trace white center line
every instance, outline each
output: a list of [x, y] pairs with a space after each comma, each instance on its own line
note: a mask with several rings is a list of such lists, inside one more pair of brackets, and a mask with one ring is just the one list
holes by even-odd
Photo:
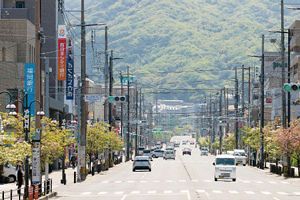
[[132, 191], [131, 194], [139, 194], [141, 192], [139, 191]]
[[223, 192], [219, 190], [213, 190], [212, 192], [217, 194], [221, 194]]
[[101, 195], [107, 194], [107, 192], [99, 192], [96, 194]]
[[232, 190], [230, 190], [229, 193], [234, 194], [238, 194], [238, 191]]
[[261, 193], [266, 195], [270, 195], [271, 193], [267, 191], [261, 191]]
[[245, 191], [245, 193], [251, 195], [256, 194], [252, 191]]
[[284, 192], [277, 192], [277, 194], [282, 195], [288, 195], [288, 193]]

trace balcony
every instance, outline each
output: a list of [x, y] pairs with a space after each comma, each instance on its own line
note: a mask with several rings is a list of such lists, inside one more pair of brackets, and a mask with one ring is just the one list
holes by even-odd
[[291, 40], [291, 45], [290, 43], [291, 47], [291, 51], [298, 52], [300, 52], [300, 35], [297, 35], [293, 36]]
[[29, 19], [28, 16], [28, 9], [26, 8], [2, 8], [1, 10], [0, 8], [1, 15], [1, 19]]

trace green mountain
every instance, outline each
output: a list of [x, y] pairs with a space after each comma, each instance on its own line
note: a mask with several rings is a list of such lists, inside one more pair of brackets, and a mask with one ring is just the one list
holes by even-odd
[[[86, 0], [86, 22], [106, 22], [109, 26], [109, 32], [110, 48], [114, 49], [116, 56], [125, 58], [115, 67], [122, 70], [127, 63], [135, 73], [147, 92], [155, 91], [159, 88], [161, 98], [174, 98], [194, 100], [204, 91], [194, 89], [221, 88], [225, 85], [234, 86], [230, 80], [233, 74], [232, 68], [240, 65], [251, 66], [259, 65], [259, 59], [249, 57], [249, 55], [260, 55], [261, 34], [266, 33], [270, 37], [280, 38], [279, 34], [272, 34], [267, 30], [280, 30], [280, 0], [274, 0], [100, 0]], [[286, 28], [295, 20], [300, 18], [300, 12], [286, 10]], [[80, 8], [80, 1], [65, 0], [66, 8]], [[266, 50], [273, 50], [279, 48], [266, 41], [267, 45]], [[292, 1], [288, 3], [297, 3], [297, 0]], [[191, 90], [179, 90], [183, 88]]]

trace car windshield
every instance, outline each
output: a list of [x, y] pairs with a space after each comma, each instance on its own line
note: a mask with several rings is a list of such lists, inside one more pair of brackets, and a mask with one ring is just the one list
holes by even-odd
[[235, 152], [234, 155], [237, 156], [245, 156], [247, 155], [243, 152]]
[[233, 158], [217, 158], [216, 161], [216, 165], [235, 165], [235, 159]]

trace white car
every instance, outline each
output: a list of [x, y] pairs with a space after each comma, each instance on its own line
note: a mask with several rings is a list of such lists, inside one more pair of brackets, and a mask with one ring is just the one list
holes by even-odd
[[236, 160], [237, 165], [238, 164], [243, 164], [241, 165], [246, 166], [247, 162], [247, 156], [245, 152], [245, 150], [241, 149], [235, 149], [233, 154]]
[[133, 171], [135, 171], [139, 169], [145, 170], [146, 169], [150, 171], [151, 171], [151, 164], [148, 156], [136, 156], [133, 162]]
[[235, 157], [231, 155], [218, 155], [216, 158], [215, 162], [213, 164], [215, 167], [214, 180], [217, 181], [219, 180], [217, 179], [230, 179], [235, 182], [236, 180], [236, 164]]
[[163, 157], [164, 153], [164, 150], [160, 149], [156, 149], [158, 150], [154, 150], [152, 156], [155, 158]]
[[2, 176], [6, 178], [5, 179], [8, 181], [6, 182], [15, 182], [16, 180], [16, 167], [12, 166], [14, 165], [9, 164], [5, 164], [3, 168], [3, 172]]
[[163, 157], [165, 160], [170, 159], [174, 159], [175, 161], [175, 151], [173, 150], [166, 150], [164, 153], [164, 157]]
[[204, 156], [208, 156], [208, 149], [204, 147], [202, 149], [201, 147], [200, 154], [201, 156], [206, 155]]

